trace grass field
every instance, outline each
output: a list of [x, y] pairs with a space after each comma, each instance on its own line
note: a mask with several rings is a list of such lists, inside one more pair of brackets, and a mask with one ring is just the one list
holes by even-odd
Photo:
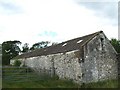
[[49, 75], [46, 74], [42, 75], [44, 74], [39, 75], [34, 72], [30, 70], [26, 70], [26, 68], [4, 68], [3, 71], [3, 83], [2, 81], [3, 88], [117, 88], [118, 84], [118, 81], [116, 80], [109, 80], [95, 83], [91, 83], [87, 84], [81, 86], [72, 82], [73, 81], [66, 80], [62, 80], [58, 79], [58, 77], [56, 76], [51, 78]]

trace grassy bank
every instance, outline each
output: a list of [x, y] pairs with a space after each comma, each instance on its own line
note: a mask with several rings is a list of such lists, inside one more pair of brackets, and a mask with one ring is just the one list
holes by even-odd
[[42, 75], [44, 74], [39, 75], [32, 71], [25, 68], [4, 68], [3, 71], [3, 88], [116, 88], [118, 83], [118, 81], [116, 80], [109, 80], [95, 83], [91, 83], [80, 86], [81, 85], [76, 84], [71, 81], [66, 80], [62, 80], [58, 79], [58, 77], [56, 76], [51, 78], [49, 75], [46, 74]]

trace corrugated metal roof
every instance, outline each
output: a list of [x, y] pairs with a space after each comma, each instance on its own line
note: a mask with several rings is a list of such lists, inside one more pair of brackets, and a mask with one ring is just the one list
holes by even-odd
[[101, 31], [91, 34], [81, 37], [80, 37], [70, 40], [60, 43], [56, 45], [51, 46], [44, 48], [35, 50], [31, 52], [22, 54], [16, 57], [17, 58], [24, 58], [33, 57], [45, 55], [55, 54], [60, 53], [64, 53], [69, 51], [78, 50], [79, 49], [92, 39], [94, 37], [100, 33], [104, 32], [102, 31]]

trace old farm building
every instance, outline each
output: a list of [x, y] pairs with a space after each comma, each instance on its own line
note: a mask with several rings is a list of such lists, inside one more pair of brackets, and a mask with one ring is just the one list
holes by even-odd
[[[77, 83], [82, 84], [80, 83], [85, 83], [94, 82], [102, 80], [109, 79], [117, 78], [118, 73], [117, 64], [117, 59], [116, 57], [117, 53], [110, 43], [109, 41], [103, 32], [104, 31], [100, 31], [98, 32], [81, 37], [66, 41], [56, 45], [45, 48], [40, 49], [27, 53], [17, 56], [16, 58], [22, 62], [22, 63], [38, 72], [41, 70], [45, 70], [49, 72], [52, 75], [56, 74], [61, 79], [68, 79], [72, 80]], [[17, 59], [13, 59], [12, 61], [11, 59], [11, 64], [13, 64], [13, 62]]]

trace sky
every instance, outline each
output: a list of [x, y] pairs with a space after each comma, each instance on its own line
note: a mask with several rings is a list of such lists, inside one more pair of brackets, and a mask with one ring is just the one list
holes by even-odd
[[43, 41], [58, 42], [58, 43], [75, 38], [79, 37], [96, 32], [102, 30], [109, 39], [114, 38], [118, 38], [118, 0], [103, 0], [75, 0], [0, 0], [0, 43], [11, 40], [18, 40], [22, 42], [22, 44], [27, 43], [31, 46], [33, 44], [37, 42]]

